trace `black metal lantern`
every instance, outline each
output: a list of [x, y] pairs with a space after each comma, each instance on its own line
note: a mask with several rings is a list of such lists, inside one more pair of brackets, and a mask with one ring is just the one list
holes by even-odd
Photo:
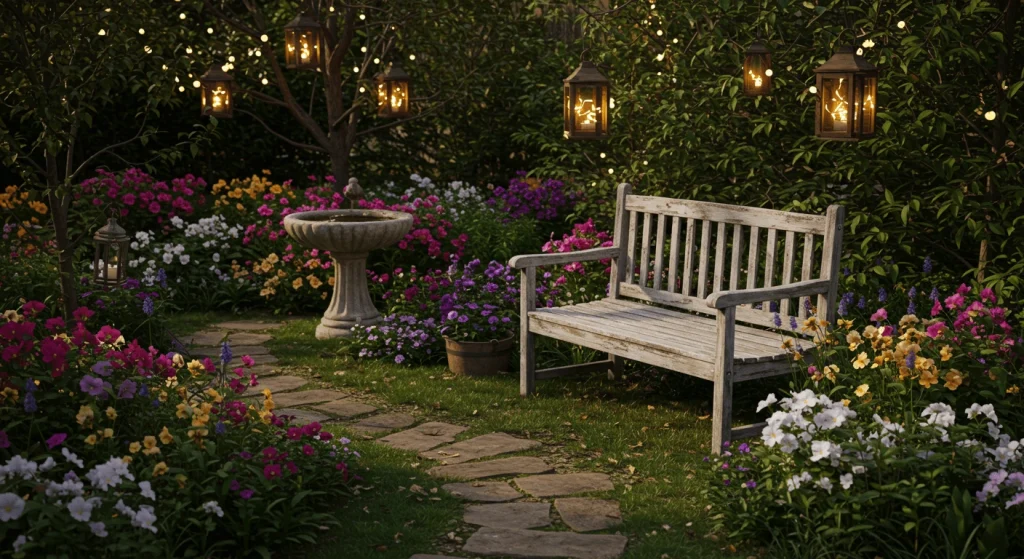
[[771, 80], [773, 72], [771, 65], [771, 55], [769, 49], [759, 40], [755, 40], [746, 52], [743, 66], [744, 78], [744, 93], [748, 96], [758, 96], [767, 95], [771, 89]]
[[824, 139], [847, 141], [855, 141], [872, 137], [875, 133], [875, 126], [878, 74], [877, 68], [857, 53], [853, 46], [843, 46], [824, 64], [815, 70], [816, 76], [817, 98], [815, 114], [815, 136]]
[[290, 69], [319, 69], [321, 64], [322, 27], [314, 17], [306, 13], [302, 13], [286, 25], [284, 29], [286, 67]]
[[589, 61], [583, 61], [580, 65], [564, 82], [564, 138], [569, 139], [604, 139], [609, 137], [609, 96], [610, 80], [601, 73], [595, 64]]
[[234, 80], [219, 64], [215, 64], [199, 79], [202, 99], [201, 115], [219, 118], [231, 118], [233, 107], [233, 92]]
[[95, 248], [95, 255], [93, 265], [93, 280], [96, 285], [107, 287], [116, 287], [121, 285], [126, 277], [127, 258], [130, 239], [124, 229], [117, 223], [115, 218], [109, 218], [107, 224], [97, 231], [94, 236]]
[[410, 116], [410, 76], [398, 64], [393, 64], [385, 71], [375, 77], [378, 112], [378, 116], [394, 118], [406, 117]]

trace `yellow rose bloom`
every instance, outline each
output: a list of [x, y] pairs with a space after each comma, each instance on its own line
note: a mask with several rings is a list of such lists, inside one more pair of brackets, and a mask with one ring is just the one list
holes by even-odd
[[129, 450], [133, 455], [141, 450], [141, 445], [138, 441], [130, 443], [129, 448]]
[[866, 352], [862, 352], [852, 361], [854, 369], [863, 369], [868, 365], [869, 361], [868, 357]]
[[208, 388], [205, 393], [216, 403], [220, 403], [223, 401], [223, 397], [216, 389]]
[[192, 410], [190, 406], [183, 402], [176, 405], [176, 418], [185, 418], [191, 415]]
[[167, 473], [169, 468], [165, 462], [160, 462], [154, 466], [153, 471], [153, 476], [159, 476]]
[[856, 389], [854, 394], [858, 397], [863, 397], [870, 392], [869, 384], [860, 384]]
[[117, 414], [116, 410], [112, 407], [108, 407], [105, 412], [107, 417], [111, 420], [116, 420], [117, 416]]
[[962, 375], [959, 371], [955, 369], [951, 369], [945, 376], [945, 383], [944, 385], [947, 389], [955, 391], [962, 383], [963, 380]]
[[283, 188], [279, 185], [277, 184], [273, 184], [270, 188], [270, 192], [274, 194], [280, 194], [283, 192]]
[[159, 435], [160, 441], [164, 444], [171, 444], [174, 440], [173, 434], [171, 434], [165, 425]]

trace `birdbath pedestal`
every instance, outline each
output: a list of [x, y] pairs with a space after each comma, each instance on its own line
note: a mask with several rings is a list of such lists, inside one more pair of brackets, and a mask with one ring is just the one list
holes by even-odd
[[316, 330], [318, 340], [352, 336], [352, 326], [377, 324], [382, 320], [370, 297], [366, 277], [366, 259], [370, 251], [391, 246], [404, 237], [412, 227], [413, 219], [411, 214], [393, 211], [352, 209], [300, 212], [286, 216], [283, 224], [286, 231], [296, 242], [307, 247], [329, 252], [335, 269], [335, 283], [331, 302]]

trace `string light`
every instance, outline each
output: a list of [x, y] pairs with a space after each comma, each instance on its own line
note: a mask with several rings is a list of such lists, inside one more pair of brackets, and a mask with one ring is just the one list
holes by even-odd
[[201, 85], [200, 81], [196, 80], [192, 84], [194, 88], [199, 88]]
[[356, 73], [358, 73], [360, 70], [358, 66], [354, 66], [353, 68], [353, 72]]
[[361, 20], [365, 20], [366, 18], [365, 14], [359, 14], [359, 19]]
[[106, 31], [104, 29], [100, 29], [98, 32], [99, 37], [100, 36], [104, 36], [106, 35]]
[[808, 89], [809, 93], [814, 94], [815, 94], [819, 91], [818, 90], [816, 86], [810, 86]]
[[378, 64], [380, 63], [380, 59], [378, 58], [374, 58], [373, 62], [374, 64]]
[[138, 31], [138, 32], [140, 35], [144, 35], [145, 34], [145, 30], [144, 28], [140, 28]]
[[184, 92], [185, 90], [184, 86], [179, 86], [178, 90], [180, 91], [178, 92]]
[[416, 60], [416, 55], [414, 54], [410, 54], [409, 56], [409, 60], [412, 61]]
[[209, 34], [213, 34], [214, 32], [213, 28], [212, 27], [208, 27], [207, 29], [207, 33]]
[[152, 48], [147, 45], [148, 46], [144, 46], [144, 51], [147, 55], [148, 54], [152, 53]]
[[612, 168], [609, 168], [608, 171], [609, 174], [614, 174], [615, 172], [616, 171]]
[[267, 85], [269, 82], [269, 81], [266, 77], [262, 78], [261, 82], [263, 85]]
[[268, 42], [269, 40], [269, 38], [267, 34], [262, 34], [260, 37], [260, 41], [263, 42]]
[[605, 157], [606, 159], [606, 153], [602, 152], [600, 154], [600, 158], [604, 159]]
[[984, 118], [989, 121], [992, 121], [996, 119], [997, 115], [998, 114], [994, 111], [990, 110], [984, 114]]
[[897, 27], [900, 29], [904, 29], [906, 27], [906, 23], [902, 20], [897, 23]]
[[228, 57], [228, 61], [231, 63], [234, 63], [235, 61], [235, 57], [232, 55]]
[[180, 19], [183, 20], [187, 19], [187, 15], [185, 13], [181, 13], [179, 16]]

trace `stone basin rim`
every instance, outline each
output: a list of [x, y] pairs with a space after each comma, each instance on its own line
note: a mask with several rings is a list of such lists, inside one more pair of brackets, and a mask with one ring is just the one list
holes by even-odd
[[[412, 221], [412, 215], [405, 212], [371, 209], [341, 209], [337, 210], [318, 210], [297, 212], [285, 216], [284, 221], [322, 225], [328, 225], [332, 227], [364, 227], [376, 224], [384, 224], [397, 221]], [[374, 220], [345, 222], [333, 222], [322, 219], [333, 216], [341, 216], [383, 218]]]

